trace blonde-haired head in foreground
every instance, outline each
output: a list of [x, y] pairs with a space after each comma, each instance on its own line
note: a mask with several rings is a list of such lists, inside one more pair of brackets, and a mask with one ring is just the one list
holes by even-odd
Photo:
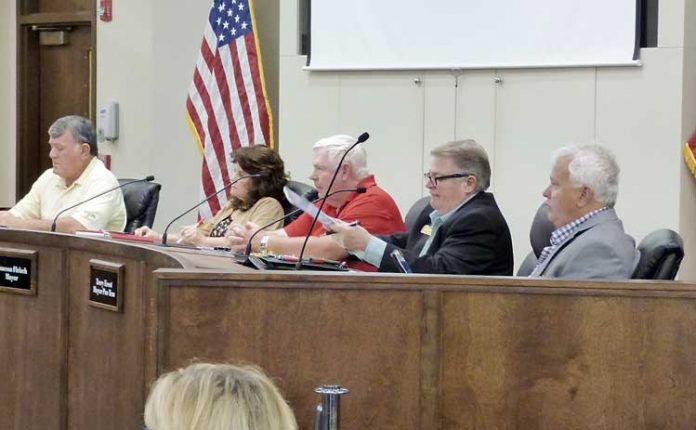
[[149, 430], [297, 430], [297, 425], [294, 415], [279, 391], [267, 376], [258, 368], [251, 366], [242, 367], [225, 364], [213, 364], [199, 363], [162, 375], [153, 385], [145, 407], [145, 424]]

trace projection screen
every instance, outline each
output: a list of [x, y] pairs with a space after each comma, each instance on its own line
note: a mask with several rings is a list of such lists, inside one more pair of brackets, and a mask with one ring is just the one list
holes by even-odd
[[310, 70], [435, 69], [600, 66], [636, 64], [638, 33], [637, 28], [637, 0], [356, 0], [311, 0], [311, 53], [308, 66]]

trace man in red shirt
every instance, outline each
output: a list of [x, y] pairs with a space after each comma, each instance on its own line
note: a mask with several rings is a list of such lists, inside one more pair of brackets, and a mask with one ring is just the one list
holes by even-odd
[[[405, 227], [396, 204], [389, 194], [377, 186], [374, 177], [367, 168], [366, 150], [358, 144], [346, 157], [338, 172], [332, 190], [353, 189], [360, 187], [366, 188], [366, 193], [336, 193], [327, 199], [323, 209], [326, 214], [346, 222], [359, 221], [362, 227], [374, 234], [388, 234], [405, 231]], [[325, 194], [340, 159], [348, 148], [356, 141], [353, 137], [342, 135], [337, 135], [319, 140], [313, 147], [312, 172], [310, 178], [321, 197]], [[261, 249], [273, 254], [299, 255], [303, 242], [312, 222], [312, 217], [305, 213], [285, 228], [258, 234], [253, 241], [252, 250], [257, 251]], [[317, 222], [313, 230], [304, 255], [330, 259], [342, 259], [346, 252], [334, 241], [325, 235], [326, 231], [321, 223]], [[228, 238], [231, 246], [236, 250], [243, 251], [250, 237], [259, 227], [249, 222], [243, 227], [232, 228]]]

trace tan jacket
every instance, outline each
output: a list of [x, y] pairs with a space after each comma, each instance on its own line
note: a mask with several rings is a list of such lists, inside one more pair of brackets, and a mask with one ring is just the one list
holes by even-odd
[[[274, 220], [282, 217], [284, 213], [282, 206], [277, 200], [271, 197], [263, 197], [254, 204], [249, 210], [245, 211], [238, 209], [233, 209], [230, 201], [212, 218], [201, 224], [198, 229], [203, 235], [208, 236], [218, 227], [218, 230], [227, 230], [233, 224], [243, 225], [248, 222], [253, 222], [259, 226], [263, 226]], [[270, 230], [282, 228], [283, 222], [279, 221], [267, 229]], [[216, 236], [224, 236], [224, 233], [220, 235], [216, 234]]]

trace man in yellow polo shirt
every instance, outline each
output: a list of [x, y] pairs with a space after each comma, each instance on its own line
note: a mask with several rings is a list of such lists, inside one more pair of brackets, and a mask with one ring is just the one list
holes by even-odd
[[[48, 130], [50, 150], [49, 154], [54, 168], [45, 171], [36, 181], [27, 195], [8, 211], [0, 211], [0, 224], [11, 228], [41, 230], [49, 230], [56, 215], [62, 210], [107, 190], [118, 186], [118, 181], [97, 157], [98, 153], [95, 130], [89, 120], [79, 116], [66, 116], [55, 121]], [[72, 233], [78, 230], [95, 230], [102, 229], [122, 232], [126, 223], [126, 211], [121, 190], [115, 190], [68, 211], [61, 215], [56, 224], [56, 231]]]

